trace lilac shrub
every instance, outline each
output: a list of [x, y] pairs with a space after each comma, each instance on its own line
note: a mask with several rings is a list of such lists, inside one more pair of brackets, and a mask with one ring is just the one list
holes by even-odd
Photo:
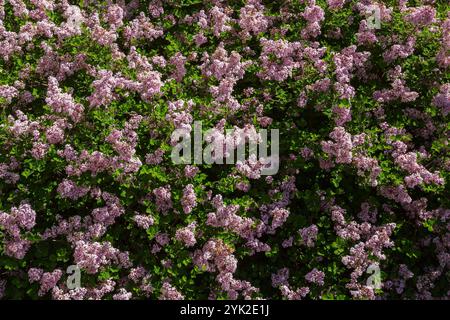
[[[0, 299], [98, 299], [119, 300], [142, 299], [167, 300], [188, 299], [449, 299], [450, 235], [450, 156], [449, 143], [450, 85], [450, 6], [446, 0], [273, 0], [161, 0], [139, 1], [0, 0]], [[279, 171], [264, 176], [265, 161], [253, 154], [232, 164], [222, 161], [244, 142], [261, 143], [260, 129], [279, 129]], [[187, 136], [201, 120], [205, 144], [214, 144], [213, 163], [198, 162], [175, 164], [170, 155], [177, 142], [171, 133], [180, 128]], [[73, 288], [68, 270], [76, 266], [81, 282]]]

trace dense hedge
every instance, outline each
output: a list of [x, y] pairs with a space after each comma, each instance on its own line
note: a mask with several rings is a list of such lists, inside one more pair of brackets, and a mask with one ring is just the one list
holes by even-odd
[[[0, 0], [0, 298], [9, 299], [449, 299], [450, 234], [449, 171], [450, 53], [450, 6], [447, 0], [293, 0], [277, 1], [243, 0], [63, 1], [45, 0]], [[195, 121], [202, 121], [203, 130], [217, 128], [207, 139], [224, 144], [223, 128], [234, 129], [233, 134], [256, 139], [259, 128], [280, 130], [280, 169], [274, 176], [261, 176], [261, 163], [174, 165], [170, 156], [175, 141], [170, 136], [175, 129], [191, 130]], [[69, 289], [67, 268], [74, 264], [81, 269], [81, 288]], [[380, 270], [381, 286], [373, 280]]]

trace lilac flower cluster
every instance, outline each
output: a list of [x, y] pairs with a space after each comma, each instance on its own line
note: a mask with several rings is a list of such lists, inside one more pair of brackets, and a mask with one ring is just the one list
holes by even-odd
[[23, 237], [23, 232], [31, 230], [36, 225], [36, 213], [29, 204], [24, 203], [17, 207], [12, 207], [9, 214], [0, 210], [0, 225], [5, 231], [5, 236], [6, 238], [4, 251], [6, 255], [19, 259], [23, 259], [31, 245], [31, 241]]

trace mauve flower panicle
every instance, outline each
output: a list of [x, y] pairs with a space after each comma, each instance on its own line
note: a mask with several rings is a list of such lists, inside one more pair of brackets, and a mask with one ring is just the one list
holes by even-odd
[[315, 268], [307, 274], [305, 276], [306, 281], [310, 282], [311, 283], [316, 284], [320, 286], [323, 286], [324, 284], [324, 280], [325, 276], [324, 272], [320, 271]]
[[54, 112], [66, 114], [72, 119], [75, 123], [80, 122], [84, 112], [84, 107], [80, 104], [75, 102], [73, 98], [70, 94], [62, 92], [63, 91], [59, 88], [59, 84], [57, 79], [53, 77], [48, 77], [48, 87], [47, 96], [45, 100], [47, 104], [51, 107]]
[[272, 274], [271, 276], [272, 282], [272, 286], [276, 288], [280, 286], [287, 285], [288, 285], [289, 275], [289, 269], [287, 268], [283, 268], [279, 270], [278, 271], [276, 274]]
[[342, 9], [346, 1], [347, 0], [327, 0], [328, 8], [332, 10], [338, 9]]
[[40, 281], [41, 278], [43, 274], [43, 270], [38, 268], [30, 268], [28, 271], [28, 275], [29, 281], [30, 283]]
[[184, 56], [179, 52], [178, 52], [173, 56], [171, 57], [169, 61], [172, 66], [174, 66], [174, 70], [171, 76], [173, 78], [178, 82], [181, 82], [187, 71], [185, 65], [187, 58]]
[[72, 200], [76, 200], [84, 196], [89, 192], [90, 188], [88, 187], [80, 187], [76, 185], [73, 181], [66, 179], [65, 179], [58, 185], [57, 190], [57, 191], [61, 196], [63, 198], [67, 198]]
[[231, 20], [227, 13], [226, 13], [222, 7], [214, 6], [208, 13], [210, 25], [212, 26], [214, 36], [218, 37], [219, 38], [221, 34], [221, 33], [226, 32], [231, 30], [232, 28], [229, 24], [230, 20]]
[[5, 231], [5, 242], [4, 251], [6, 255], [20, 260], [24, 258], [31, 245], [31, 241], [23, 238], [22, 232], [31, 230], [36, 225], [36, 213], [29, 204], [23, 203], [16, 207], [12, 207], [10, 214], [0, 211], [0, 225]]
[[338, 126], [342, 126], [347, 122], [351, 121], [352, 118], [351, 113], [351, 109], [349, 108], [342, 107], [338, 106], [334, 106], [332, 110], [336, 117], [335, 120], [336, 125]]
[[122, 26], [123, 24], [124, 12], [122, 8], [118, 5], [117, 4], [113, 4], [109, 6], [108, 7], [106, 15], [106, 19], [112, 28], [117, 28]]
[[306, 28], [302, 29], [301, 35], [304, 39], [315, 38], [321, 34], [320, 22], [324, 20], [325, 16], [325, 13], [321, 7], [314, 4], [314, 0], [313, 2], [308, 4], [304, 11], [301, 15], [307, 22]]
[[292, 247], [293, 243], [294, 237], [290, 236], [292, 237], [290, 237], [287, 239], [283, 240], [282, 245], [283, 248], [287, 248]]
[[333, 56], [333, 61], [336, 67], [336, 77], [337, 81], [334, 85], [334, 87], [341, 99], [348, 99], [352, 98], [355, 94], [355, 89], [350, 85], [350, 81], [353, 77], [353, 71], [359, 69], [363, 70], [367, 61], [370, 56], [370, 52], [365, 51], [363, 52], [356, 52], [357, 47], [354, 45], [341, 49], [341, 52], [337, 53]]
[[149, 18], [145, 14], [143, 11], [138, 16], [138, 17], [131, 21], [128, 26], [124, 30], [124, 36], [127, 41], [130, 42], [138, 40], [143, 39], [151, 41], [157, 39], [163, 35], [163, 30], [159, 27], [154, 26]]
[[322, 144], [322, 150], [326, 153], [330, 155], [335, 157], [335, 163], [351, 163], [353, 157], [352, 152], [353, 144], [352, 140], [352, 136], [342, 127], [335, 127], [329, 136], [335, 141], [322, 141], [321, 146]]
[[165, 214], [173, 207], [172, 199], [171, 198], [170, 187], [160, 187], [153, 190], [153, 193], [156, 198], [156, 205], [159, 211]]
[[409, 22], [415, 25], [415, 26], [419, 26], [421, 27], [426, 26], [434, 22], [435, 21], [436, 11], [432, 6], [426, 5], [424, 6], [418, 7], [410, 9], [411, 11], [406, 15], [404, 19]]
[[19, 226], [27, 230], [30, 230], [35, 226], [36, 222], [36, 213], [29, 204], [23, 203], [18, 208], [16, 207], [12, 207], [11, 210], [11, 215]]
[[282, 285], [280, 288], [282, 296], [288, 300], [300, 300], [304, 298], [310, 291], [311, 290], [307, 287], [303, 287], [298, 289], [294, 291], [295, 290], [290, 289], [288, 285]]
[[271, 231], [272, 231], [280, 227], [285, 223], [289, 216], [290, 212], [287, 210], [283, 208], [274, 208], [270, 213], [270, 214], [272, 217]]
[[137, 215], [134, 216], [133, 219], [137, 226], [145, 230], [147, 229], [154, 224], [154, 219], [150, 216], [137, 214]]
[[185, 177], [189, 178], [193, 178], [199, 172], [199, 168], [191, 165], [186, 165], [186, 167], [184, 169], [184, 173]]
[[448, 83], [441, 85], [440, 90], [440, 91], [433, 99], [433, 104], [441, 109], [443, 115], [445, 116], [449, 114], [450, 112], [450, 83]]
[[308, 227], [304, 228], [303, 228], [298, 231], [301, 237], [302, 241], [302, 243], [308, 247], [314, 247], [317, 238], [318, 232], [318, 227], [314, 224]]
[[[260, 41], [262, 48], [262, 52], [259, 58], [260, 59], [262, 71], [257, 74], [262, 80], [268, 80], [283, 81], [292, 76], [293, 70], [299, 67], [299, 63], [295, 61], [295, 57], [301, 48], [301, 44], [298, 42], [289, 42], [285, 40], [270, 40], [263, 38]], [[272, 55], [276, 57], [275, 61], [271, 57]]]
[[160, 164], [163, 160], [163, 156], [165, 152], [165, 151], [161, 149], [157, 149], [154, 153], [148, 154], [145, 157], [145, 162], [146, 164], [155, 165]]
[[194, 223], [190, 223], [187, 227], [181, 228], [176, 231], [175, 237], [177, 240], [182, 242], [185, 246], [190, 247], [191, 247], [195, 245], [197, 241], [196, 242], [195, 234], [196, 222], [192, 222]]
[[115, 248], [108, 242], [98, 243], [100, 242], [87, 242], [81, 240], [75, 243], [74, 257], [74, 261], [79, 267], [84, 269], [87, 273], [92, 274], [97, 273], [99, 269], [103, 266], [108, 265], [114, 262], [114, 263], [127, 268], [131, 265], [128, 257]]
[[1, 85], [0, 88], [0, 98], [4, 98], [7, 103], [11, 103], [14, 98], [18, 96], [19, 92], [15, 87], [6, 85]]
[[442, 34], [441, 47], [439, 51], [436, 56], [436, 59], [440, 68], [444, 69], [449, 67], [450, 65], [450, 55], [449, 51], [450, 47], [450, 13], [447, 13], [447, 19], [441, 24]]
[[194, 187], [192, 184], [188, 184], [183, 190], [183, 195], [181, 201], [184, 213], [188, 214], [192, 212], [193, 208], [195, 208], [197, 204], [196, 197], [194, 189]]
[[238, 23], [242, 30], [242, 37], [245, 39], [250, 38], [252, 34], [257, 35], [266, 31], [268, 27], [269, 23], [268, 19], [264, 16], [264, 7], [259, 0], [249, 0], [245, 6], [240, 9], [239, 15], [239, 19]]
[[164, 14], [163, 2], [159, 0], [152, 0], [149, 4], [148, 8], [151, 15], [151, 16], [155, 18], [159, 17]]
[[58, 269], [56, 269], [52, 272], [47, 272], [43, 273], [41, 278], [40, 281], [40, 288], [38, 294], [39, 296], [43, 296], [49, 291], [54, 288], [62, 276], [62, 271]]
[[127, 291], [125, 288], [120, 288], [118, 292], [119, 293], [114, 294], [112, 298], [114, 299], [112, 300], [130, 300], [132, 297], [132, 293]]
[[184, 296], [174, 287], [169, 283], [168, 282], [164, 282], [161, 289], [161, 293], [159, 299], [162, 300], [183, 300], [184, 298]]

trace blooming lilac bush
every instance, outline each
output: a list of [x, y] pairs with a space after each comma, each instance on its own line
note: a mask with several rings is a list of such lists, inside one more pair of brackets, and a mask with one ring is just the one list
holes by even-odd
[[[450, 263], [450, 149], [449, 145], [450, 81], [450, 5], [447, 0], [182, 0], [118, 1], [0, 0], [0, 299], [450, 299], [449, 271]], [[203, 121], [203, 127], [217, 129], [206, 138], [225, 147], [224, 129], [233, 129], [255, 140], [256, 129], [280, 129], [280, 166], [276, 175], [262, 176], [260, 163], [253, 158], [233, 164], [174, 164], [169, 156], [175, 143], [170, 136], [175, 129], [191, 131], [195, 121]], [[67, 268], [74, 265], [81, 271], [81, 287], [69, 287]], [[368, 269], [379, 269], [380, 286], [372, 286]]]

